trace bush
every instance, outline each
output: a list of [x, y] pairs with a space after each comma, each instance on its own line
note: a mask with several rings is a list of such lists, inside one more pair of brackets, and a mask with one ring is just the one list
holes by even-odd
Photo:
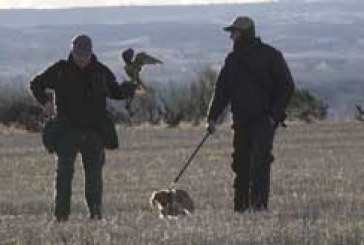
[[[132, 108], [133, 114], [131, 119], [125, 109], [125, 102], [109, 101], [108, 108], [116, 122], [125, 123], [132, 125], [147, 122], [153, 124], [157, 124], [163, 122], [172, 127], [178, 126], [182, 122], [187, 122], [197, 126], [206, 119], [206, 115], [218, 75], [216, 71], [207, 67], [196, 73], [195, 78], [187, 85], [175, 84], [159, 86], [155, 84], [148, 87], [148, 93], [142, 96], [136, 96], [132, 104]], [[29, 130], [36, 131], [41, 129], [43, 124], [43, 111], [25, 88], [17, 89], [1, 88], [2, 93], [0, 97], [0, 122], [6, 125], [15, 125]], [[305, 89], [297, 89], [294, 94], [287, 111], [288, 119], [293, 119], [298, 118], [309, 122], [315, 119], [325, 119], [328, 107], [321, 99]], [[223, 122], [227, 109], [222, 117], [220, 117]]]
[[182, 121], [191, 123], [195, 125], [200, 124], [201, 120], [205, 120], [211, 97], [213, 93], [214, 87], [217, 77], [216, 71], [208, 67], [197, 73], [195, 78], [188, 86], [178, 86], [170, 87], [162, 93], [161, 99], [163, 103], [164, 112], [163, 117], [164, 122], [171, 126], [176, 126]]
[[[217, 80], [217, 72], [208, 67], [196, 73], [196, 77], [189, 86], [170, 87], [170, 88], [162, 93], [163, 97], [163, 102], [165, 109], [165, 113], [163, 116], [164, 121], [171, 126], [176, 126], [182, 121], [191, 123], [197, 125], [203, 120], [205, 120], [210, 101], [214, 90], [214, 86]], [[310, 122], [315, 119], [321, 120], [326, 118], [328, 107], [318, 96], [314, 95], [309, 91], [305, 89], [296, 89], [290, 102], [287, 112], [287, 119], [298, 119]], [[227, 109], [220, 118], [221, 122], [225, 120]]]
[[[217, 72], [208, 67], [196, 73], [195, 79], [192, 80], [190, 84], [186, 85], [184, 84], [170, 83], [167, 87], [164, 83], [161, 87], [156, 84], [152, 86], [148, 86], [148, 93], [143, 96], [138, 96], [133, 100], [132, 107], [133, 114], [132, 117], [132, 124], [137, 124], [143, 122], [148, 122], [152, 124], [157, 124], [163, 122], [172, 127], [178, 126], [182, 122], [188, 122], [197, 125], [203, 120], [205, 120], [209, 104], [217, 77]], [[111, 109], [115, 115], [123, 115], [127, 114], [123, 106], [116, 107], [112, 105]], [[125, 122], [123, 117], [123, 122]]]
[[314, 119], [318, 119], [320, 120], [325, 119], [327, 115], [328, 105], [323, 102], [319, 97], [314, 95], [306, 89], [296, 89], [288, 107], [287, 112], [288, 118], [291, 119], [297, 118], [305, 121], [310, 122]]
[[164, 90], [161, 94], [160, 100], [162, 101], [162, 117], [164, 122], [168, 125], [172, 127], [178, 126], [182, 121], [188, 121], [189, 117], [187, 114], [189, 105], [188, 101], [190, 97], [190, 93], [188, 87], [176, 86], [171, 85], [171, 86]]
[[163, 114], [162, 107], [163, 107], [160, 100], [160, 95], [157, 89], [153, 86], [149, 86], [147, 91], [144, 95], [140, 95], [135, 97], [132, 105], [132, 110], [134, 110], [133, 121], [135, 123], [139, 123], [148, 122], [151, 124], [159, 124], [162, 120]]
[[163, 114], [162, 109], [163, 106], [159, 98], [160, 96], [158, 92], [154, 86], [148, 86], [148, 90], [146, 94], [133, 97], [130, 107], [130, 111], [126, 110], [127, 100], [122, 101], [108, 100], [108, 110], [112, 115], [115, 122], [128, 124], [131, 125], [139, 124], [144, 122], [148, 122], [152, 124], [157, 124], [161, 122], [163, 118]]
[[36, 102], [28, 92], [24, 90], [17, 91], [13, 89], [7, 89], [2, 88], [1, 91], [2, 91], [0, 103], [0, 122], [8, 126], [13, 125], [19, 128], [22, 128], [31, 131], [38, 131], [42, 128], [43, 120], [43, 113], [42, 109]]
[[214, 88], [218, 75], [216, 71], [208, 67], [198, 73], [195, 81], [193, 81], [189, 89], [190, 89], [191, 97], [189, 101], [189, 108], [190, 112], [189, 114], [193, 117], [189, 120], [197, 125], [201, 120], [205, 120], [207, 111], [209, 107], [210, 101], [213, 94]]

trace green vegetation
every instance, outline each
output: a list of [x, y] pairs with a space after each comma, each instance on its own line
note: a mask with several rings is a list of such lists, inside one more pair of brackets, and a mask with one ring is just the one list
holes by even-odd
[[314, 95], [306, 89], [297, 89], [294, 94], [290, 103], [289, 107], [287, 111], [288, 117], [292, 119], [296, 118], [307, 121], [311, 121], [313, 119], [325, 119], [327, 115], [327, 111], [328, 107], [319, 97]]

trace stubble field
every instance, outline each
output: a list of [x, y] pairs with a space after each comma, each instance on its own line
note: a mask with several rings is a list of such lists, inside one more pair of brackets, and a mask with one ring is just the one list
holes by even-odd
[[84, 179], [79, 157], [76, 161], [76, 169], [73, 181], [72, 212], [69, 222], [58, 224], [53, 219], [54, 180], [56, 167], [54, 155], [47, 154], [41, 145], [40, 136], [36, 134], [0, 130], [0, 244], [194, 244], [364, 244], [364, 124], [357, 122], [324, 122], [313, 124], [291, 123], [287, 129], [279, 129], [275, 142], [274, 153], [276, 157], [272, 170], [270, 207], [268, 212], [237, 214], [232, 212], [232, 190], [233, 174], [230, 168], [232, 148], [232, 132], [229, 126], [224, 126], [208, 140], [182, 178], [178, 187], [188, 191], [197, 206], [194, 216], [168, 222], [159, 218], [149, 207], [148, 199], [152, 191], [168, 187], [188, 157], [205, 133], [203, 128], [185, 127], [174, 129], [155, 127], [119, 128], [121, 146], [119, 150], [107, 152], [107, 162], [104, 169], [104, 219], [100, 221], [88, 221], [84, 195]]

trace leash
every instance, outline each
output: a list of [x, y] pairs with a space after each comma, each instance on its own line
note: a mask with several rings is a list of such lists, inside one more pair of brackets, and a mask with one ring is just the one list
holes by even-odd
[[193, 152], [189, 158], [186, 163], [180, 171], [174, 180], [171, 184], [171, 186], [172, 186], [177, 183], [187, 168], [191, 163], [194, 158], [202, 146], [211, 134], [210, 132], [207, 132], [203, 139], [202, 140]]

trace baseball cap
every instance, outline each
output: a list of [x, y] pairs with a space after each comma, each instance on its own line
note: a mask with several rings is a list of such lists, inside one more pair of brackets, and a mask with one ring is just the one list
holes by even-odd
[[244, 16], [239, 16], [234, 20], [233, 24], [224, 28], [223, 29], [230, 32], [234, 30], [246, 31], [249, 30], [255, 30], [255, 26], [254, 22], [250, 17]]
[[90, 37], [84, 34], [74, 37], [72, 40], [71, 50], [72, 54], [76, 56], [87, 57], [91, 55], [92, 55], [93, 51], [92, 50], [92, 42]]

